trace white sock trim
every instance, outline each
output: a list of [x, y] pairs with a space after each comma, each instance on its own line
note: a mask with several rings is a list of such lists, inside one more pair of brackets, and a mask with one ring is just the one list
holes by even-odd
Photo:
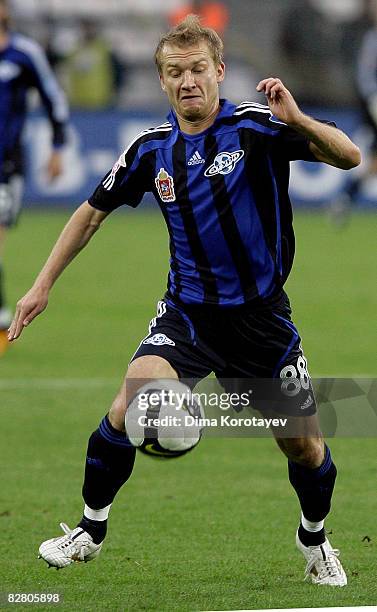
[[104, 521], [108, 519], [109, 513], [111, 506], [111, 504], [101, 509], [97, 510], [92, 509], [88, 506], [85, 503], [84, 510], [84, 516], [87, 518], [91, 520], [100, 521]]
[[305, 530], [312, 533], [319, 532], [324, 526], [324, 520], [322, 520], [318, 522], [313, 522], [306, 519], [302, 513], [301, 514], [301, 523]]

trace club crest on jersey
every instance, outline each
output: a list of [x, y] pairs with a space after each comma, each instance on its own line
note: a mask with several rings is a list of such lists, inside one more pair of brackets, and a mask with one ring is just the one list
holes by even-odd
[[165, 345], [165, 344], [173, 346], [175, 346], [175, 342], [173, 341], [164, 334], [162, 333], [157, 333], [159, 334], [155, 334], [151, 337], [143, 341], [143, 344], [151, 344], [157, 346]]
[[111, 190], [115, 182], [116, 175], [118, 171], [121, 167], [126, 168], [125, 152], [123, 152], [118, 159], [114, 165], [108, 177], [103, 181], [103, 185], [106, 190]]
[[234, 169], [236, 165], [244, 156], [244, 150], [238, 150], [232, 153], [226, 152], [222, 152], [217, 154], [211, 166], [204, 172], [204, 176], [211, 177], [218, 174], [225, 175], [231, 173]]
[[160, 197], [163, 202], [172, 202], [176, 200], [174, 189], [174, 182], [172, 177], [166, 172], [164, 168], [160, 168], [158, 175], [155, 179], [155, 183]]

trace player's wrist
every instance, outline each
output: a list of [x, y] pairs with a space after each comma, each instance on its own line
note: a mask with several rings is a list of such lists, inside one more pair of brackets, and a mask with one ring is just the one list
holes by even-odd
[[298, 131], [303, 132], [309, 131], [313, 129], [315, 121], [308, 115], [299, 110], [287, 123], [288, 126]]
[[44, 278], [37, 278], [33, 286], [33, 290], [36, 291], [43, 293], [48, 294], [52, 287], [53, 283], [54, 282], [52, 278], [46, 277], [42, 277]]

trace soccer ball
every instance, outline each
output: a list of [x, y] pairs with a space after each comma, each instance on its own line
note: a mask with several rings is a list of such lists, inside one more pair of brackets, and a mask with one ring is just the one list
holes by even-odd
[[162, 379], [148, 382], [140, 388], [128, 407], [125, 417], [125, 425], [128, 437], [133, 446], [148, 455], [161, 458], [172, 458], [181, 456], [194, 448], [200, 441], [203, 428], [200, 421], [204, 416], [199, 402], [195, 400], [188, 386], [178, 381]]

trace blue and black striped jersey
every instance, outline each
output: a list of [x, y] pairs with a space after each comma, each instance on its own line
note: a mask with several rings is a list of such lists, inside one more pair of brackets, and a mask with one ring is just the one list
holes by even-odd
[[168, 279], [168, 293], [175, 301], [187, 304], [208, 304], [232, 306], [271, 296], [281, 289], [291, 269], [294, 253], [294, 239], [291, 204], [288, 193], [289, 173], [289, 161], [299, 159], [317, 162], [310, 150], [308, 141], [297, 132], [275, 119], [267, 106], [249, 102], [237, 106], [221, 99], [221, 109], [213, 125], [201, 134], [189, 135], [180, 131], [175, 114], [171, 111], [167, 122], [158, 127], [146, 130], [134, 139], [89, 199], [91, 206], [104, 211], [111, 211], [124, 204], [136, 207], [146, 192], [153, 192], [165, 218], [170, 238], [171, 263]]
[[27, 93], [32, 88], [37, 88], [51, 123], [53, 134], [52, 138], [54, 147], [58, 147], [65, 143], [65, 126], [68, 116], [68, 110], [64, 94], [59, 87], [42, 49], [37, 43], [23, 35], [11, 33], [6, 47], [0, 50], [0, 182], [5, 181], [14, 173], [22, 173], [23, 169], [20, 140], [27, 110]]

